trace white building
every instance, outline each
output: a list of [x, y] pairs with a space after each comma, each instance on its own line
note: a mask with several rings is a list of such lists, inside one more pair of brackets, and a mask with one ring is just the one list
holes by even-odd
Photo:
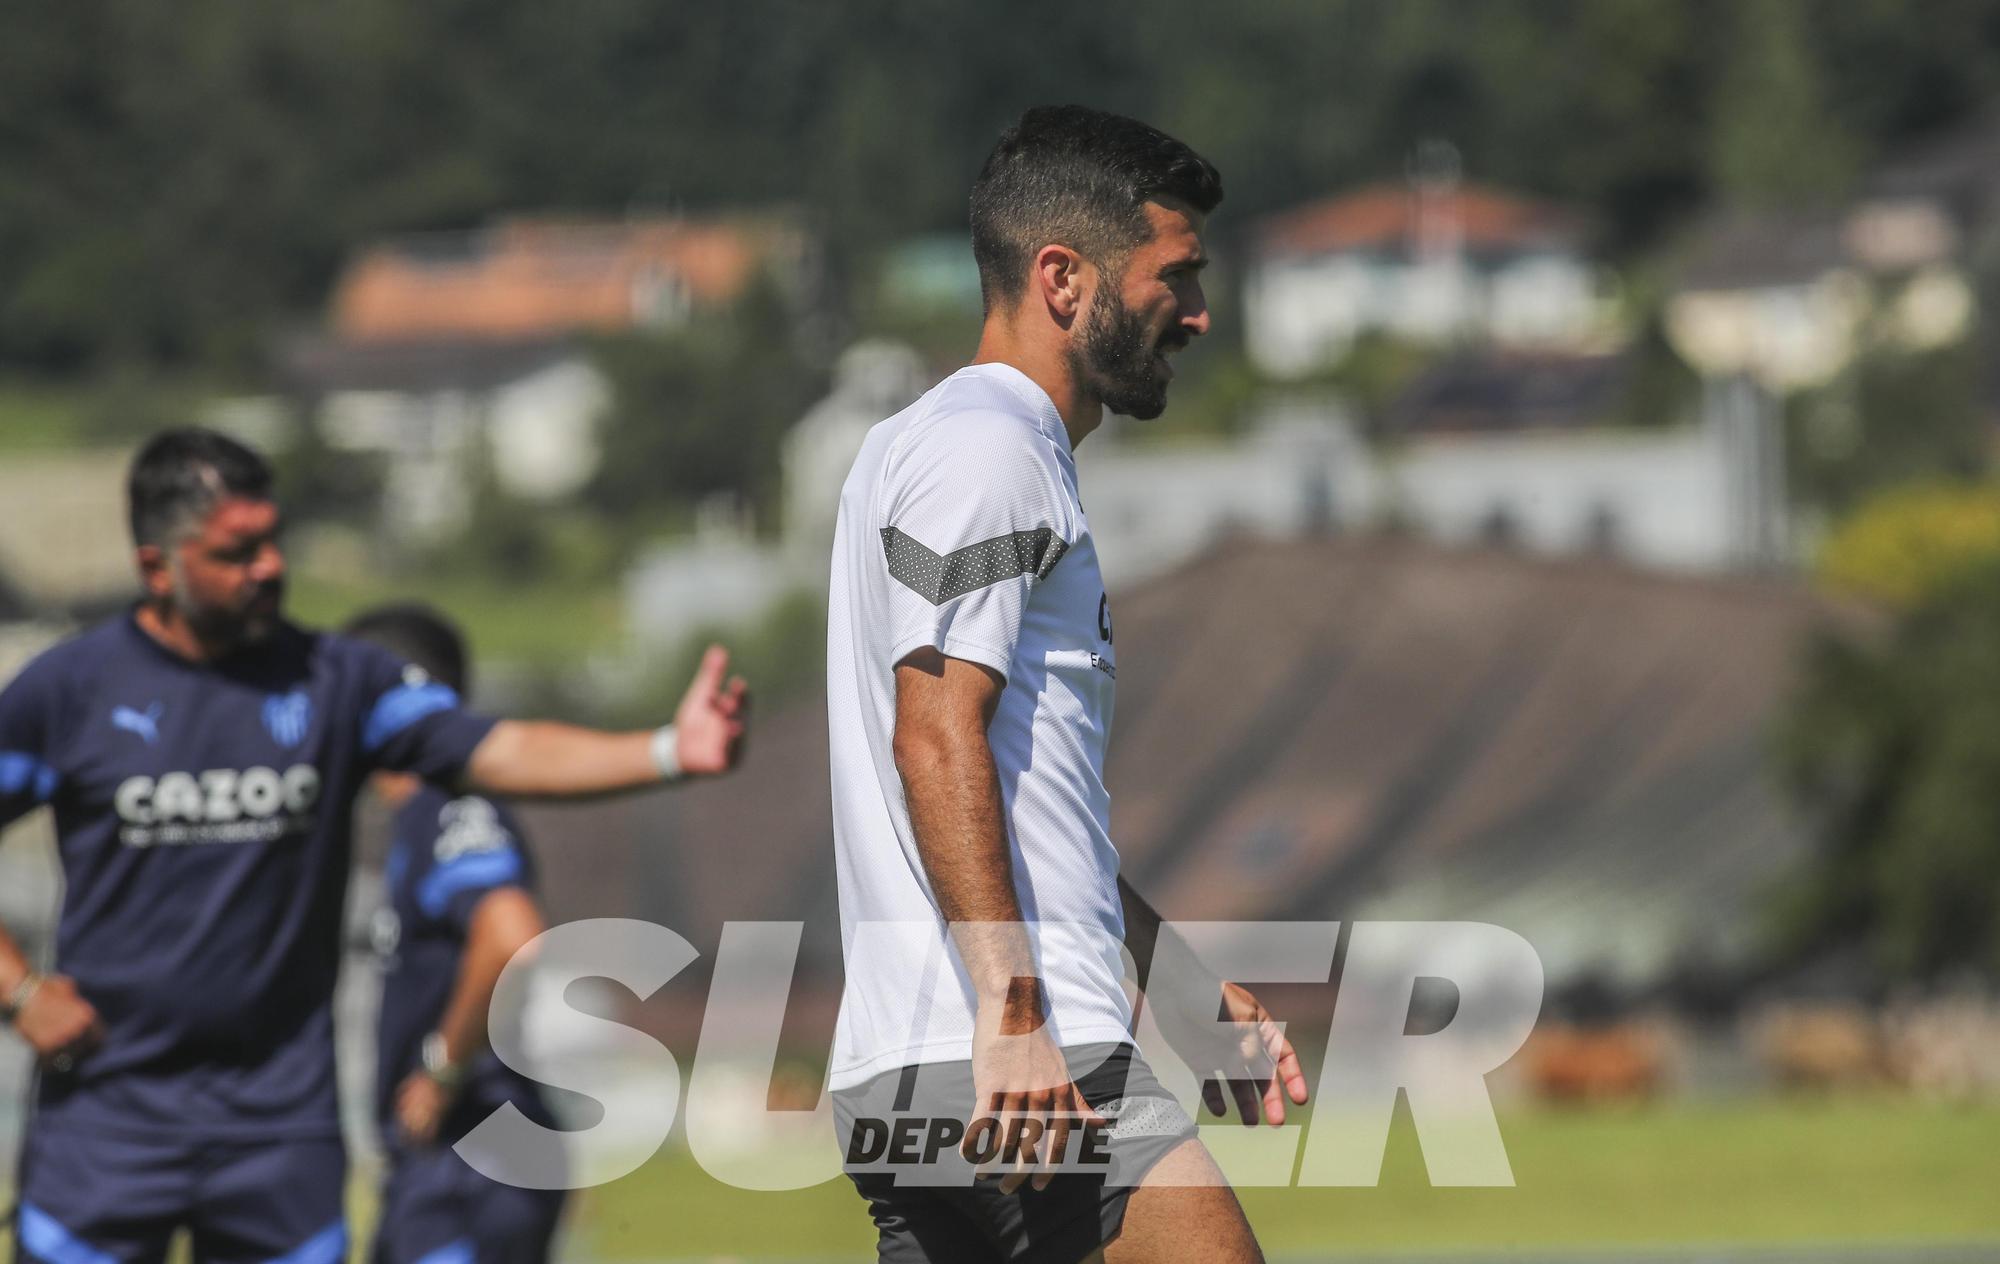
[[539, 503], [560, 500], [581, 490], [600, 466], [599, 422], [612, 400], [608, 381], [581, 350], [561, 340], [378, 342], [314, 339], [292, 345], [287, 358], [288, 385], [304, 404], [323, 441], [337, 450], [386, 456], [383, 517], [392, 534], [417, 540], [445, 538], [466, 525], [480, 479], [488, 473], [507, 494]]
[[1920, 198], [1873, 198], [1840, 213], [1724, 212], [1700, 224], [1687, 245], [1666, 313], [1668, 337], [1692, 366], [1707, 376], [1749, 375], [1771, 390], [1783, 392], [1825, 384], [1842, 370], [1869, 337], [1908, 349], [1938, 348], [1962, 338], [1974, 314], [1974, 294], [1954, 258], [1959, 234], [1941, 208]]
[[1374, 332], [1428, 344], [1472, 339], [1512, 347], [1573, 348], [1591, 344], [1608, 329], [1607, 279], [1584, 255], [1580, 220], [1559, 208], [1476, 186], [1460, 185], [1448, 171], [1403, 185], [1380, 185], [1292, 209], [1264, 220], [1254, 229], [1252, 258], [1245, 281], [1245, 324], [1248, 352], [1261, 369], [1280, 377], [1297, 377], [1336, 363], [1358, 337]]
[[[1395, 419], [1397, 438], [1370, 450], [1337, 397], [1302, 391], [1267, 401], [1244, 437], [1146, 440], [1144, 423], [1108, 426], [1077, 451], [1081, 492], [1108, 581], [1120, 588], [1172, 569], [1233, 534], [1291, 537], [1329, 530], [1408, 529], [1450, 543], [1507, 545], [1549, 554], [1602, 552], [1663, 569], [1717, 571], [1782, 562], [1787, 554], [1783, 478], [1775, 411], [1764, 396], [1741, 380], [1711, 388], [1697, 422], [1653, 431], [1607, 426], [1624, 384], [1622, 356], [1488, 353], [1445, 365], [1424, 381], [1443, 381], [1437, 390], [1413, 389]], [[785, 543], [771, 554], [732, 554], [738, 579], [755, 574], [762, 593], [825, 584], [837, 493], [869, 427], [900, 409], [926, 386], [921, 367], [906, 348], [867, 342], [848, 352], [832, 395], [809, 411], [785, 442]], [[691, 577], [675, 589], [690, 601], [697, 586]], [[661, 567], [649, 584], [664, 585], [669, 570]], [[693, 567], [691, 544], [676, 565]]]
[[1288, 539], [1365, 521], [1375, 495], [1368, 453], [1336, 400], [1311, 400], [1273, 406], [1243, 439], [1135, 442], [1100, 433], [1076, 451], [1081, 494], [1107, 583], [1116, 590], [1164, 573], [1236, 534]]
[[[1338, 517], [1336, 502], [1366, 494], [1357, 481], [1366, 464], [1361, 450], [1334, 403], [1316, 400], [1307, 409], [1276, 410], [1248, 441], [1127, 442], [1111, 431], [1094, 436], [1077, 453], [1082, 494], [1107, 580], [1115, 586], [1136, 582], [1191, 558], [1233, 532], [1292, 535], [1330, 524]], [[919, 356], [900, 344], [871, 340], [852, 347], [843, 357], [830, 395], [808, 411], [787, 437], [784, 450], [785, 509], [783, 554], [795, 585], [825, 587], [839, 491], [869, 429], [920, 396], [931, 383]]]
[[1967, 336], [1978, 303], [1971, 279], [2000, 227], [2000, 112], [1988, 110], [1950, 131], [1905, 148], [1865, 178], [1855, 198], [1841, 206], [1799, 211], [1725, 209], [1698, 223], [1685, 244], [1668, 307], [1668, 331], [1678, 351], [1705, 374], [1747, 374], [1778, 393], [1823, 384], [1840, 372], [1869, 343], [1913, 351], [1949, 345]]
[[[1308, 390], [1267, 401], [1242, 438], [1146, 439], [1144, 423], [1109, 425], [1077, 451], [1081, 492], [1107, 580], [1116, 590], [1180, 566], [1233, 535], [1292, 538], [1327, 531], [1399, 528], [1451, 543], [1510, 546], [1546, 554], [1605, 553], [1645, 566], [1706, 573], [1782, 563], [1788, 552], [1776, 410], [1746, 382], [1712, 388], [1700, 422], [1657, 431], [1608, 427], [1624, 361], [1618, 356], [1473, 356], [1476, 384], [1469, 392], [1413, 393], [1415, 414], [1400, 418], [1400, 437], [1371, 451], [1337, 398]], [[701, 627], [751, 622], [790, 592], [825, 590], [838, 492], [870, 428], [921, 395], [930, 377], [913, 351], [891, 342], [864, 342], [845, 353], [829, 395], [809, 410], [784, 441], [784, 531], [777, 545], [759, 543], [742, 525], [716, 521], [693, 537], [664, 545], [634, 568], [626, 581], [630, 623], [642, 645], [672, 649]]]
[[1783, 506], [1784, 484], [1775, 410], [1763, 396], [1740, 382], [1714, 388], [1700, 423], [1659, 431], [1600, 428], [1425, 436], [1402, 446], [1378, 465], [1374, 517], [1415, 528], [1432, 539], [1458, 544], [1503, 544], [1548, 555], [1601, 553], [1653, 568], [1705, 573], [1782, 563], [1788, 552]]

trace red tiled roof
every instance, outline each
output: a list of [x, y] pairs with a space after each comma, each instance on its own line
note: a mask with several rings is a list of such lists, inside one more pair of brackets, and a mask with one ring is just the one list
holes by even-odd
[[663, 218], [627, 221], [516, 219], [483, 231], [385, 243], [365, 249], [351, 261], [338, 282], [332, 302], [332, 323], [336, 334], [353, 341], [467, 338], [541, 339], [581, 331], [631, 328], [645, 318], [637, 300], [648, 284], [675, 285], [697, 306], [726, 302], [741, 293], [761, 266], [796, 262], [803, 246], [799, 231], [779, 220], [701, 220]]
[[[1410, 186], [1383, 183], [1349, 194], [1311, 203], [1265, 218], [1255, 230], [1259, 251], [1266, 255], [1321, 254], [1360, 250], [1404, 250], [1414, 247], [1418, 232], [1418, 193]], [[1552, 204], [1515, 196], [1468, 183], [1436, 196], [1433, 211], [1455, 223], [1467, 249], [1506, 249], [1549, 243], [1575, 247], [1581, 224], [1578, 217]]]

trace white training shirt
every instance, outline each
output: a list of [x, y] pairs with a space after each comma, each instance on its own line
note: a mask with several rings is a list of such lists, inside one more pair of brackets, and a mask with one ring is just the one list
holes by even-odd
[[896, 663], [924, 645], [993, 668], [1007, 679], [988, 735], [999, 776], [1017, 896], [1038, 955], [1052, 1037], [1062, 1046], [1127, 1040], [1132, 1015], [1121, 983], [1123, 923], [1103, 769], [1113, 710], [1115, 672], [1110, 614], [1065, 428], [1050, 396], [1012, 366], [984, 364], [960, 370], [899, 414], [872, 428], [842, 490], [832, 561], [828, 656], [833, 815], [847, 980], [830, 1069], [831, 1087], [841, 1090], [903, 1065], [970, 1058], [975, 994], [949, 940], [919, 856], [893, 751]]

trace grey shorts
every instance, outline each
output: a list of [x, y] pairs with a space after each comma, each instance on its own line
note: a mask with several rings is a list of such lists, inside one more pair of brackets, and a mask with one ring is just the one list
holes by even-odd
[[834, 1114], [846, 1171], [867, 1203], [878, 1230], [878, 1258], [886, 1264], [922, 1261], [1026, 1261], [1073, 1264], [1118, 1235], [1130, 1193], [1162, 1157], [1196, 1134], [1194, 1122], [1161, 1085], [1133, 1045], [1096, 1044], [1065, 1049], [1071, 1073], [1086, 1098], [1112, 1125], [1093, 1134], [1073, 1133], [1066, 1163], [1043, 1191], [1024, 1184], [1012, 1194], [1001, 1194], [996, 1178], [975, 1179], [975, 1167], [958, 1154], [958, 1141], [974, 1099], [969, 1061], [930, 1063], [901, 1068], [834, 1094]]

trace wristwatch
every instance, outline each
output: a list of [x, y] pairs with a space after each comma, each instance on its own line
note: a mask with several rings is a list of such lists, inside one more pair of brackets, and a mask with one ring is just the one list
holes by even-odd
[[423, 1069], [428, 1076], [448, 1092], [456, 1091], [464, 1079], [465, 1068], [462, 1064], [451, 1061], [443, 1033], [434, 1031], [425, 1037], [421, 1049]]
[[19, 1014], [29, 1003], [42, 984], [43, 976], [32, 970], [25, 974], [21, 980], [9, 994], [0, 1000], [0, 1023], [12, 1025]]

